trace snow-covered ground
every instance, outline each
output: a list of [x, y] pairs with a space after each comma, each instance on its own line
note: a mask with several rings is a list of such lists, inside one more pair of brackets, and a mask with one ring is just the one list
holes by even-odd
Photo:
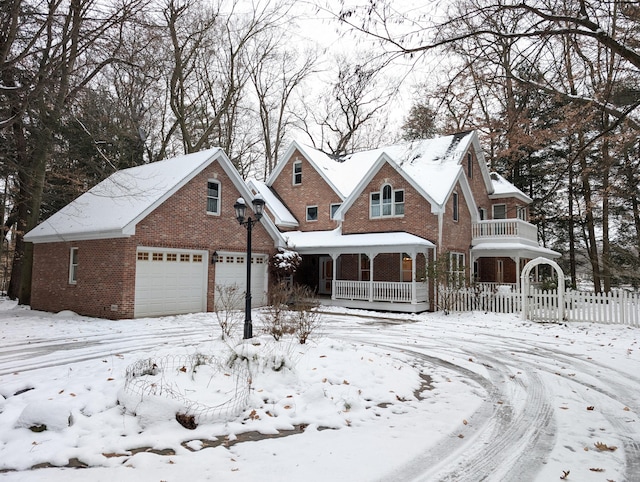
[[[538, 324], [520, 321], [516, 316], [478, 313], [399, 315], [328, 308], [322, 318], [322, 330], [305, 345], [259, 337], [257, 346], [221, 342], [215, 315], [206, 313], [161, 318], [115, 321], [87, 318], [68, 313], [51, 314], [34, 311], [0, 300], [0, 481], [203, 481], [369, 481], [376, 480], [523, 481], [527, 480], [622, 481], [640, 480], [640, 328], [589, 324]], [[243, 364], [237, 356], [249, 356], [251, 386], [244, 406], [224, 412], [200, 410], [194, 428], [184, 428], [174, 414], [184, 411], [184, 403], [164, 396], [141, 398], [133, 385], [125, 385], [127, 369], [148, 358], [157, 366], [133, 378], [210, 407], [227, 399]], [[260, 312], [254, 313], [254, 333], [259, 332]]]

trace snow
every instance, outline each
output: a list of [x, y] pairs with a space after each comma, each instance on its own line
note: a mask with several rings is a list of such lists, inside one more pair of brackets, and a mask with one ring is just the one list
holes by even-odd
[[298, 146], [302, 152], [328, 180], [343, 198], [349, 197], [360, 182], [382, 156], [385, 155], [429, 196], [439, 204], [443, 204], [461, 170], [460, 159], [471, 143], [474, 134], [468, 133], [463, 135], [451, 135], [430, 139], [407, 142], [370, 150], [357, 152], [335, 159], [320, 151], [308, 146]]
[[274, 221], [277, 226], [288, 227], [297, 227], [298, 223], [295, 218], [282, 202], [271, 190], [264, 182], [255, 179], [251, 179], [247, 181], [250, 188], [254, 191], [260, 194], [265, 201], [268, 209], [274, 217]]
[[[573, 324], [538, 324], [520, 320], [518, 315], [472, 313], [445, 315], [440, 313], [394, 314], [323, 307], [321, 331], [304, 346], [289, 338], [277, 342], [263, 335], [250, 342], [222, 340], [213, 313], [114, 321], [83, 317], [70, 312], [55, 314], [37, 312], [2, 299], [0, 309], [0, 481], [58, 481], [167, 480], [264, 481], [475, 480], [558, 480], [567, 470], [571, 481], [636, 480], [640, 467], [640, 403], [637, 397], [640, 381], [639, 328], [617, 325]], [[189, 430], [176, 421], [175, 412], [185, 409], [183, 401], [166, 397], [135, 397], [126, 387], [128, 369], [142, 360], [169, 360], [180, 365], [185, 357], [206, 356], [214, 361], [171, 371], [163, 365], [165, 381], [184, 388], [182, 395], [215, 405], [229, 391], [230, 358], [250, 361], [251, 388], [239, 412], [218, 413]], [[253, 316], [257, 334], [264, 312], [255, 310]], [[139, 375], [161, 381], [160, 370]]]
[[189, 179], [190, 175], [198, 172], [203, 166], [221, 152], [219, 148], [216, 148], [118, 171], [83, 194], [32, 230], [25, 236], [25, 240], [32, 241], [72, 240], [96, 237], [123, 236], [132, 234], [137, 220]]
[[494, 191], [492, 197], [493, 198], [510, 197], [514, 196], [518, 197], [526, 202], [531, 203], [532, 199], [498, 173], [496, 172], [491, 172], [490, 176]]
[[344, 250], [350, 248], [362, 248], [391, 247], [398, 248], [405, 246], [412, 251], [417, 246], [422, 246], [426, 248], [434, 248], [435, 246], [432, 242], [406, 232], [351, 234], [343, 235], [340, 227], [333, 230], [304, 232], [302, 231], [294, 231], [281, 233], [290, 247], [298, 251], [303, 251], [306, 249], [331, 248], [338, 248], [345, 252]]

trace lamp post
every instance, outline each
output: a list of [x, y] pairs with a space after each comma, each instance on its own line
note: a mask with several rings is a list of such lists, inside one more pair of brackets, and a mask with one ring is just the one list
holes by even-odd
[[248, 339], [252, 338], [251, 299], [251, 269], [252, 231], [253, 225], [260, 222], [263, 213], [265, 202], [260, 195], [256, 195], [252, 202], [255, 213], [255, 218], [247, 217], [245, 220], [246, 212], [246, 204], [243, 198], [239, 198], [234, 205], [237, 219], [240, 225], [245, 226], [247, 230], [247, 260], [246, 281], [245, 306], [244, 339]]

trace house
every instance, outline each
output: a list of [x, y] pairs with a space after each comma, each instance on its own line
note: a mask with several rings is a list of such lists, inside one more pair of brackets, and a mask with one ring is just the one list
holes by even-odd
[[[236, 220], [233, 205], [240, 196], [250, 205], [253, 195], [223, 151], [217, 148], [119, 171], [94, 187], [25, 235], [25, 240], [34, 243], [31, 304], [33, 309], [52, 311], [71, 310], [84, 315], [115, 319], [207, 311], [212, 311], [216, 286], [236, 284], [245, 286], [247, 232]], [[269, 218], [265, 217], [252, 230], [252, 300], [255, 306], [264, 304], [268, 283], [268, 259], [278, 246], [285, 245], [281, 235]]]
[[243, 181], [225, 154], [218, 148], [118, 171], [26, 234], [25, 240], [34, 243], [31, 307], [48, 311], [72, 310], [84, 315], [117, 319], [214, 310], [215, 287], [237, 285], [244, 289], [246, 277], [246, 230], [235, 219], [233, 205], [240, 196], [249, 204], [259, 193], [266, 202], [265, 215], [253, 231], [251, 265], [253, 306], [265, 304], [269, 281], [268, 258], [280, 248], [298, 251], [303, 261], [295, 275], [296, 281], [314, 288], [326, 302], [349, 307], [414, 312], [433, 309], [437, 293], [427, 274], [428, 264], [443, 260], [450, 275], [462, 281], [515, 285], [526, 261], [539, 257], [556, 258], [560, 254], [538, 245], [536, 227], [527, 221], [531, 199], [498, 174], [489, 172], [474, 131], [427, 140], [415, 141], [335, 158], [313, 148], [293, 142], [266, 182]]
[[267, 201], [267, 210], [290, 248], [301, 254], [303, 262], [296, 275], [297, 281], [311, 286], [333, 303], [351, 307], [416, 312], [432, 309], [435, 291], [427, 276], [427, 265], [443, 257], [451, 276], [483, 283], [516, 285], [525, 262], [538, 257], [556, 258], [561, 254], [538, 245], [537, 228], [528, 222], [528, 206], [532, 200], [497, 173], [489, 172], [475, 132], [468, 132], [427, 140], [414, 141], [334, 158], [319, 150], [293, 142], [266, 182], [251, 181], [250, 186], [254, 193], [260, 193]]

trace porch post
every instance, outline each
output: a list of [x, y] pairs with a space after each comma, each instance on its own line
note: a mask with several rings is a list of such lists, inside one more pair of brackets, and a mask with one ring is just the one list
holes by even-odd
[[376, 254], [368, 253], [366, 253], [369, 258], [370, 262], [370, 270], [369, 291], [369, 302], [373, 302], [373, 291], [374, 269], [374, 262]]
[[516, 286], [519, 286], [520, 274], [520, 257], [518, 256], [517, 255], [515, 259], [516, 265]]
[[412, 262], [412, 277], [411, 284], [412, 282], [411, 293], [411, 304], [417, 304], [417, 297], [416, 274], [416, 269], [417, 255], [416, 251], [411, 253], [407, 253], [411, 256]]
[[337, 259], [338, 259], [340, 255], [338, 254], [332, 254], [334, 253], [330, 254], [330, 255], [332, 259], [332, 264], [333, 264], [332, 268], [331, 299], [334, 300], [336, 299], [335, 294], [335, 289], [337, 277]]

